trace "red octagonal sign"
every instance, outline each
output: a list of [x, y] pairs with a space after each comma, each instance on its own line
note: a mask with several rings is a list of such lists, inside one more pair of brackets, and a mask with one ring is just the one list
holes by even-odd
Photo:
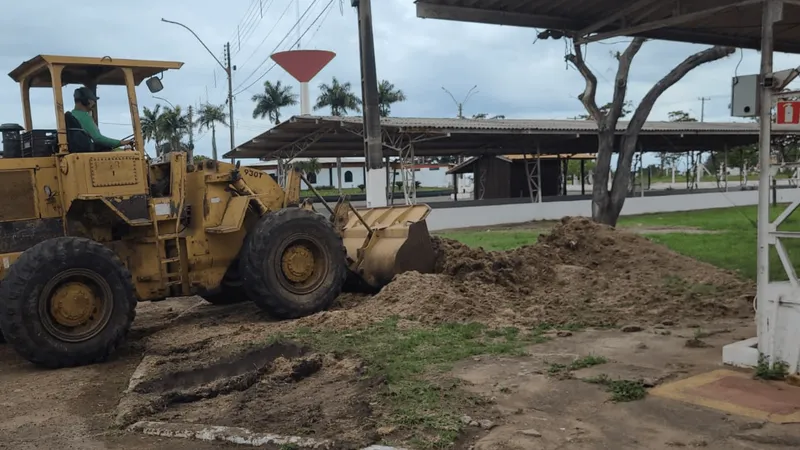
[[330, 51], [316, 50], [291, 50], [273, 54], [271, 57], [275, 62], [301, 83], [308, 82], [312, 79], [335, 57], [335, 53]]

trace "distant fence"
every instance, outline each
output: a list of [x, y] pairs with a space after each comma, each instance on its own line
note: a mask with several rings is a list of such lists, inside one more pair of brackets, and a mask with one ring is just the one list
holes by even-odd
[[[433, 231], [440, 230], [515, 223], [543, 220], [558, 220], [565, 216], [591, 216], [591, 200], [534, 203], [521, 203], [485, 206], [470, 206], [446, 208], [434, 207], [427, 220], [429, 230]], [[758, 190], [748, 190], [746, 191], [702, 193], [643, 197], [632, 197], [626, 199], [621, 215], [634, 215], [654, 213], [685, 211], [753, 205], [758, 204]], [[800, 189], [776, 189], [777, 202], [782, 203], [800, 200]]]

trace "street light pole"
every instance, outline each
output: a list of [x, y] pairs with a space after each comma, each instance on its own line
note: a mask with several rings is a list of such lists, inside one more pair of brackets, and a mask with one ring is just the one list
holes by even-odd
[[152, 98], [164, 101], [165, 102], [170, 105], [173, 109], [175, 109], [175, 105], [173, 105], [170, 101], [165, 98], [157, 96], [152, 96]]
[[383, 164], [383, 149], [378, 99], [378, 87], [374, 46], [371, 5], [371, 0], [351, 0], [351, 6], [356, 7], [358, 12], [359, 38], [361, 62], [363, 109], [363, 127], [365, 146], [366, 166], [366, 199], [368, 208], [387, 205], [388, 190], [387, 181], [382, 172]]
[[[234, 114], [233, 99], [232, 76], [230, 75], [232, 70], [231, 61], [230, 44], [229, 41], [226, 45], [226, 60], [227, 66], [226, 70], [228, 74], [228, 97], [230, 134], [230, 142], [231, 150], [235, 149], [234, 128]], [[232, 158], [230, 162], [235, 163], [235, 158]]]
[[231, 151], [235, 148], [234, 129], [233, 98], [232, 77], [232, 71], [230, 49], [230, 43], [226, 43], [225, 49], [226, 51], [226, 64], [223, 64], [193, 30], [184, 24], [162, 18], [162, 22], [168, 23], [180, 26], [187, 30], [198, 40], [224, 71], [227, 75], [228, 87], [229, 122]]

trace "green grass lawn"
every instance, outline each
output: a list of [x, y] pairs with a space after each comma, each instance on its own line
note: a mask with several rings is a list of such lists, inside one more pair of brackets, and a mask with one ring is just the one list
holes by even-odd
[[449, 449], [465, 427], [460, 417], [471, 409], [485, 409], [486, 400], [459, 389], [459, 381], [445, 374], [456, 362], [475, 355], [495, 355], [518, 356], [526, 354], [525, 347], [548, 340], [542, 333], [552, 328], [547, 325], [528, 330], [513, 328], [490, 329], [478, 323], [444, 324], [433, 327], [399, 327], [397, 318], [391, 318], [362, 330], [347, 330], [301, 329], [288, 335], [274, 336], [272, 340], [288, 339], [308, 345], [318, 351], [356, 355], [367, 364], [365, 377], [382, 379], [385, 388], [372, 393], [371, 401], [381, 406], [380, 426], [396, 428], [397, 432], [383, 440], [383, 444], [416, 449]]
[[[653, 241], [663, 244], [677, 252], [723, 268], [737, 271], [745, 277], [756, 279], [756, 240], [757, 207], [753, 206], [728, 208], [622, 217], [618, 224], [618, 228], [645, 228], [644, 235]], [[500, 229], [475, 231], [451, 231], [440, 235], [458, 240], [470, 246], [480, 246], [488, 250], [504, 250], [535, 243], [539, 234], [546, 231], [547, 223], [530, 230], [518, 229], [504, 230]], [[646, 227], [680, 227], [714, 231], [716, 233], [692, 234], [679, 232], [646, 234]], [[770, 275], [772, 280], [787, 280], [776, 251], [772, 248], [770, 260]], [[784, 244], [797, 270], [800, 265], [800, 241], [792, 239], [783, 239]], [[789, 217], [779, 229], [783, 231], [800, 231], [800, 216]], [[771, 219], [775, 219], [785, 208], [785, 204], [770, 210]]]

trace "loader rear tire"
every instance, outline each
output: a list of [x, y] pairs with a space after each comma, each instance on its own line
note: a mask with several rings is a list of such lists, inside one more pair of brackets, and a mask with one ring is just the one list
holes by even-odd
[[264, 215], [248, 237], [249, 241], [244, 253], [241, 268], [245, 290], [252, 301], [275, 318], [282, 319], [291, 319], [310, 315], [329, 308], [341, 292], [347, 275], [346, 252], [341, 239], [328, 219], [320, 214], [299, 208], [288, 208]]
[[41, 242], [24, 252], [10, 268], [0, 286], [0, 328], [11, 346], [22, 356], [35, 364], [50, 368], [56, 368], [92, 364], [106, 360], [125, 339], [134, 320], [137, 299], [129, 271], [110, 248], [89, 239], [74, 237], [60, 237]]

